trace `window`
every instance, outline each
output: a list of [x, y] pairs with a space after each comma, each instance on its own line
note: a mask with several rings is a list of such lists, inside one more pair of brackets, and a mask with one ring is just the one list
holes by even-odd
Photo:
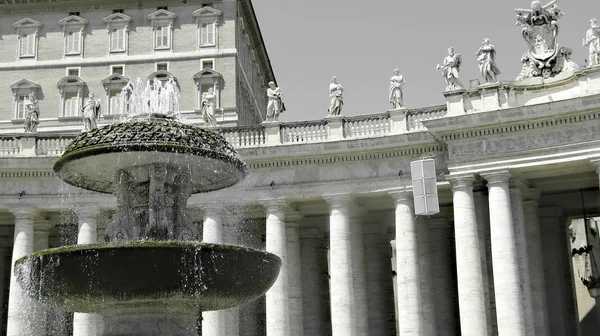
[[172, 43], [172, 37], [173, 23], [177, 15], [165, 9], [158, 9], [157, 11], [147, 16], [151, 22], [153, 30], [154, 35], [153, 48], [156, 50], [166, 50], [171, 49]]
[[162, 25], [164, 26], [159, 26], [155, 27], [155, 48], [158, 49], [166, 49], [170, 47], [170, 40], [169, 42], [170, 34], [170, 26], [166, 25]]
[[[107, 102], [105, 111], [105, 115], [114, 115], [123, 114], [126, 112], [126, 108], [125, 103], [122, 99], [122, 89], [126, 86], [129, 81], [129, 79], [123, 76], [122, 73], [125, 68], [121, 65], [117, 66], [111, 66], [112, 70], [117, 72], [115, 72], [103, 80], [102, 79], [102, 83], [107, 94]], [[121, 74], [118, 73], [120, 70]]]
[[203, 7], [193, 12], [192, 15], [196, 18], [198, 29], [198, 42], [200, 47], [208, 47], [217, 45], [217, 22], [222, 12], [209, 6], [203, 6]]
[[80, 98], [77, 92], [69, 92], [64, 94], [63, 107], [63, 117], [74, 117], [78, 116], [79, 108], [79, 102]]
[[82, 18], [78, 16], [78, 12], [74, 12], [66, 18], [59, 21], [59, 25], [63, 27], [63, 32], [65, 40], [64, 50], [64, 54], [68, 56], [71, 55], [82, 55], [83, 44], [84, 28], [88, 24], [88, 20]]
[[122, 9], [118, 13], [116, 9], [113, 14], [103, 19], [106, 24], [107, 24], [107, 28], [109, 40], [108, 42], [109, 48], [109, 53], [122, 53], [127, 52], [128, 44], [129, 23], [131, 22], [132, 18], [129, 16], [122, 13]]
[[80, 70], [77, 68], [68, 68], [67, 71], [67, 76], [79, 76]]
[[125, 11], [122, 9], [114, 9], [113, 11], [113, 15], [115, 13], [121, 13], [121, 14]]
[[[82, 103], [83, 92], [87, 85], [80, 77], [72, 75], [68, 75], [59, 80], [57, 85], [60, 91], [61, 97], [61, 109], [59, 117], [80, 117], [80, 110]], [[74, 73], [75, 70], [80, 71], [77, 69], [68, 69], [68, 73]]]
[[201, 108], [202, 94], [208, 91], [212, 87], [217, 98], [217, 107], [221, 106], [219, 101], [220, 97], [220, 93], [219, 88], [222, 81], [222, 75], [219, 73], [211, 69], [205, 68], [193, 76], [193, 79], [196, 84], [198, 92], [198, 108]]
[[168, 9], [168, 7], [166, 6], [161, 6], [157, 7], [157, 10], [163, 10], [167, 11]]
[[19, 39], [18, 50], [18, 54], [19, 58], [37, 58], [37, 44], [38, 34], [39, 28], [43, 25], [37, 21], [30, 18], [25, 18], [14, 23], [13, 25], [17, 30], [17, 34]]
[[40, 86], [37, 84], [25, 79], [23, 79], [18, 82], [10, 86], [13, 92], [14, 100], [14, 119], [25, 119], [26, 113], [25, 104], [28, 102], [30, 93], [36, 96]]
[[156, 66], [156, 71], [168, 71], [168, 63], [157, 63]]
[[120, 65], [118, 66], [112, 66], [111, 69], [111, 74], [125, 75], [124, 74], [124, 66]]
[[204, 69], [214, 69], [214, 61], [212, 60], [202, 60], [201, 63], [201, 68]]
[[122, 104], [121, 95], [121, 90], [110, 90], [108, 96], [109, 96], [108, 113], [112, 115], [118, 114], [122, 114], [124, 113]]

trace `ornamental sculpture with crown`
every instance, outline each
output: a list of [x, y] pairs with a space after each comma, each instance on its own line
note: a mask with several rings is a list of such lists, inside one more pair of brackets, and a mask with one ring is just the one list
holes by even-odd
[[568, 71], [571, 67], [564, 65], [569, 62], [568, 48], [560, 48], [557, 42], [557, 36], [559, 31], [559, 27], [557, 21], [564, 13], [560, 10], [556, 4], [557, 0], [551, 1], [545, 5], [536, 0], [531, 2], [530, 9], [515, 9], [517, 17], [517, 24], [522, 26], [522, 34], [529, 48], [522, 58], [525, 76], [520, 75], [518, 79], [522, 79], [530, 77], [539, 77], [548, 78], [564, 71]]

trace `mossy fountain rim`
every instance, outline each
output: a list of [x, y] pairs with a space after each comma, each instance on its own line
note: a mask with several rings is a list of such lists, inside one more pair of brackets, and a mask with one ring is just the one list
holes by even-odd
[[[248, 168], [232, 145], [227, 142], [220, 134], [170, 119], [154, 117], [146, 120], [142, 119], [120, 122], [82, 133], [69, 144], [62, 155], [54, 165], [54, 171], [63, 180], [72, 185], [86, 189], [106, 193], [113, 193], [117, 171], [136, 162], [140, 164], [164, 163], [187, 169], [191, 186], [191, 192], [196, 193], [222, 189], [234, 185], [247, 176]], [[197, 167], [215, 167], [211, 169], [196, 170]], [[115, 154], [120, 155], [115, 161]], [[122, 166], [117, 164], [123, 160]]]
[[144, 304], [167, 305], [175, 309], [187, 307], [204, 311], [229, 308], [255, 299], [263, 295], [274, 282], [281, 266], [281, 259], [276, 255], [263, 251], [244, 247], [187, 241], [135, 241], [131, 242], [67, 246], [40, 251], [15, 261], [15, 274], [21, 283], [36, 289], [27, 293], [40, 299], [62, 305], [81, 312], [101, 312], [110, 310], [116, 306], [135, 309], [136, 305]]

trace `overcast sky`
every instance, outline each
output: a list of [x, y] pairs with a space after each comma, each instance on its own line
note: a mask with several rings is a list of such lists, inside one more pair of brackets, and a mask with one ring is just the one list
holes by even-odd
[[[435, 65], [442, 62], [450, 45], [464, 56], [460, 76], [466, 86], [470, 79], [479, 78], [475, 54], [483, 38], [489, 37], [497, 52], [497, 63], [502, 73], [498, 79], [502, 81], [512, 81], [521, 69], [520, 57], [528, 50], [515, 19], [514, 8], [529, 8], [530, 0], [456, 0], [452, 1], [394, 0], [252, 0], [278, 84], [282, 90], [287, 111], [280, 116], [282, 121], [311, 120], [326, 117], [329, 103], [328, 90], [331, 76], [336, 75], [344, 88], [345, 103], [342, 115], [351, 116], [384, 112], [392, 107], [387, 98], [390, 77], [394, 68], [399, 68], [407, 81], [404, 90], [404, 102], [409, 109], [446, 103], [442, 94], [446, 84]], [[581, 45], [591, 17], [600, 18], [600, 0], [561, 0], [557, 5], [566, 14], [559, 21], [558, 44], [573, 49], [573, 60], [583, 66], [588, 51]]]

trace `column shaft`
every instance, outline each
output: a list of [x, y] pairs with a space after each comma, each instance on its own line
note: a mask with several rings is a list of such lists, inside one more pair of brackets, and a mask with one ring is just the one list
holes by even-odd
[[285, 203], [278, 201], [266, 203], [267, 210], [266, 227], [266, 251], [278, 255], [282, 261], [282, 265], [280, 273], [276, 281], [266, 294], [266, 302], [267, 336], [286, 336], [290, 335], [289, 314], [288, 280], [288, 274], [289, 270], [288, 266], [286, 240], [286, 231], [284, 217], [284, 213]]
[[29, 320], [29, 308], [27, 304], [28, 299], [23, 289], [14, 274], [14, 265], [16, 260], [33, 253], [34, 243], [34, 234], [33, 230], [34, 222], [34, 213], [32, 209], [20, 209], [14, 211], [15, 219], [15, 228], [11, 269], [9, 295], [7, 330], [7, 336], [35, 336], [31, 334], [32, 330]]
[[484, 336], [490, 334], [487, 309], [485, 300], [484, 275], [485, 271], [482, 264], [482, 242], [480, 238], [479, 226], [477, 221], [473, 191], [473, 176], [453, 180], [454, 233], [455, 231], [456, 256], [457, 280], [459, 299], [461, 335]]
[[288, 291], [289, 299], [289, 313], [290, 335], [304, 335], [303, 320], [302, 282], [304, 277], [304, 273], [301, 269], [301, 259], [299, 234], [298, 219], [294, 220], [289, 220], [286, 229], [287, 248], [288, 270], [289, 274], [288, 279], [289, 287]]
[[[97, 242], [97, 225], [95, 216], [96, 212], [92, 209], [78, 209], [78, 235], [77, 244], [92, 244]], [[73, 336], [91, 336], [102, 335], [98, 331], [98, 324], [101, 323], [102, 319], [101, 315], [86, 313], [81, 313], [75, 312], [73, 316]]]
[[329, 284], [326, 254], [326, 242], [320, 230], [316, 228], [303, 228], [301, 231], [301, 238], [300, 242], [302, 258], [301, 257], [303, 306], [304, 332], [305, 335], [326, 335], [331, 334], [331, 328], [329, 322], [325, 319], [329, 314], [329, 305], [328, 288]]
[[365, 271], [367, 287], [368, 317], [369, 324], [368, 335], [388, 335], [390, 330], [387, 319], [387, 306], [386, 297], [394, 294], [387, 291], [386, 282], [390, 280], [391, 276], [391, 268], [389, 264], [389, 258], [386, 258], [385, 252], [382, 247], [387, 247], [383, 233], [383, 226], [377, 222], [365, 223], [364, 232], [365, 260]]
[[417, 229], [413, 205], [412, 196], [410, 192], [402, 192], [391, 194], [395, 201], [396, 249], [397, 268], [396, 266], [397, 278], [397, 302], [398, 306], [397, 310], [399, 327], [399, 334], [405, 336], [418, 336], [425, 335], [423, 316], [423, 294], [421, 290], [420, 282], [422, 279], [420, 272], [419, 259], [417, 241]]
[[498, 336], [518, 336], [525, 335], [525, 314], [522, 293], [520, 287], [519, 262], [517, 253], [508, 181], [510, 176], [508, 172], [489, 174], [484, 176], [488, 182], [490, 211], [490, 229], [495, 292], [498, 329]]
[[365, 266], [364, 253], [363, 228], [360, 216], [352, 216], [351, 220], [352, 240], [352, 255], [353, 281], [355, 301], [355, 312], [356, 334], [358, 336], [368, 336], [368, 311], [366, 291]]
[[353, 282], [352, 257], [351, 243], [352, 241], [351, 226], [348, 214], [348, 205], [349, 199], [346, 195], [337, 197], [326, 198], [330, 205], [330, 294], [332, 333], [333, 336], [355, 336], [356, 332], [354, 319], [355, 305]]
[[547, 308], [545, 292], [545, 280], [543, 266], [542, 242], [541, 238], [540, 225], [538, 217], [538, 203], [539, 193], [531, 188], [524, 195], [524, 215], [526, 226], [527, 247], [527, 252], [530, 269], [530, 278], [532, 302], [535, 335], [548, 335], [548, 331]]

